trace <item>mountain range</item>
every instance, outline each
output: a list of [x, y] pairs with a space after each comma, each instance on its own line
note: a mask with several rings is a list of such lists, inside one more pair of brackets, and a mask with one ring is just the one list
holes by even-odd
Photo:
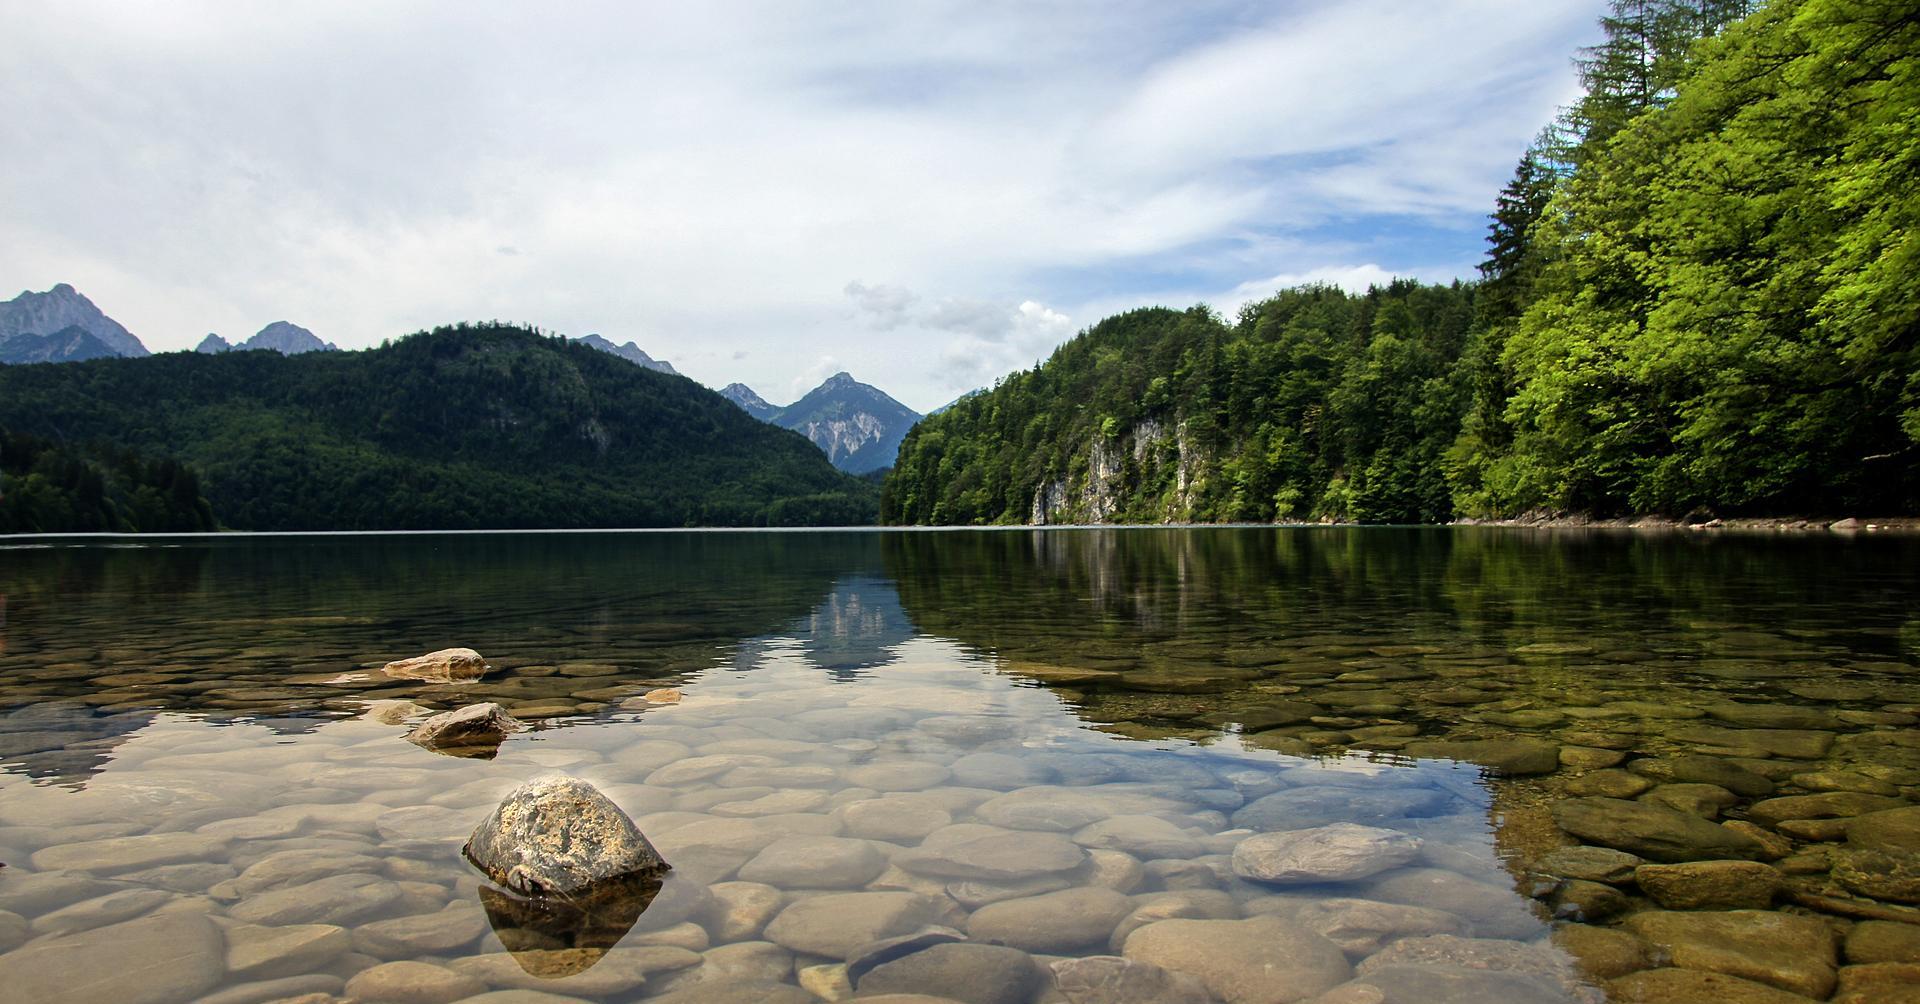
[[289, 355], [318, 351], [337, 351], [337, 346], [322, 340], [309, 330], [286, 321], [275, 321], [263, 328], [252, 337], [236, 345], [229, 343], [217, 334], [209, 333], [195, 349], [198, 354], [213, 354], [229, 351], [269, 350]]
[[[892, 467], [902, 437], [923, 417], [878, 389], [841, 371], [789, 406], [773, 406], [744, 384], [732, 383], [718, 393], [761, 421], [798, 432], [818, 447], [835, 467], [852, 474], [868, 474]], [[45, 293], [26, 292], [0, 305], [0, 364], [63, 363], [113, 357], [144, 357], [150, 354], [140, 340], [72, 286], [63, 282]], [[210, 332], [193, 350], [202, 355], [268, 349], [286, 356], [338, 350], [304, 327], [282, 320], [268, 324], [252, 336], [236, 344]], [[619, 345], [595, 332], [569, 340], [657, 373], [680, 376], [671, 363], [652, 357], [631, 340]]]
[[836, 468], [854, 474], [868, 474], [892, 467], [903, 437], [923, 416], [873, 386], [861, 382], [844, 371], [834, 375], [791, 405], [775, 407], [743, 383], [732, 383], [719, 393], [759, 420], [802, 433], [825, 453]]
[[[222, 526], [254, 530], [320, 530], [828, 525], [871, 522], [877, 509], [877, 486], [838, 471], [803, 437], [754, 420], [713, 392], [686, 378], [645, 368], [586, 346], [515, 326], [461, 325], [408, 336], [377, 348], [350, 352], [169, 352], [142, 359], [111, 358], [60, 365], [0, 367], [0, 428], [79, 458], [92, 444], [148, 458], [149, 466], [177, 460], [198, 472], [199, 483], [180, 489], [185, 503], [198, 488]], [[83, 502], [84, 477], [34, 485], [35, 470], [7, 493], [52, 498], [67, 489]], [[49, 532], [73, 527], [34, 523]]]

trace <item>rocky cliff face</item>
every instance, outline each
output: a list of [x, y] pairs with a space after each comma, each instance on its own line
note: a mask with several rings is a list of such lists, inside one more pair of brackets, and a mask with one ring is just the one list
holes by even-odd
[[666, 361], [655, 359], [639, 348], [635, 342], [629, 341], [622, 345], [617, 345], [598, 334], [590, 334], [576, 340], [581, 343], [627, 360], [648, 369], [670, 374], [679, 375], [673, 366]]
[[141, 358], [150, 354], [146, 347], [124, 327], [106, 315], [86, 297], [67, 284], [62, 283], [43, 293], [25, 291], [12, 300], [0, 304], [0, 345], [22, 335], [51, 335], [76, 327], [92, 336], [116, 355]]
[[1171, 436], [1160, 421], [1145, 420], [1110, 440], [1096, 436], [1088, 444], [1086, 466], [1039, 485], [1029, 508], [1028, 522], [1033, 525], [1110, 523], [1129, 512], [1138, 521], [1144, 504], [1150, 521], [1157, 512], [1160, 522], [1175, 523], [1190, 521], [1208, 458], [1188, 436], [1185, 422], [1177, 422]]
[[194, 351], [201, 354], [215, 354], [232, 350], [233, 346], [224, 338], [214, 333], [209, 333], [196, 347]]
[[744, 384], [731, 384], [720, 393], [762, 421], [801, 432], [825, 453], [834, 466], [849, 473], [862, 474], [892, 466], [905, 433], [922, 417], [875, 387], [860, 382], [844, 371], [833, 376], [793, 404], [782, 408], [772, 406]]

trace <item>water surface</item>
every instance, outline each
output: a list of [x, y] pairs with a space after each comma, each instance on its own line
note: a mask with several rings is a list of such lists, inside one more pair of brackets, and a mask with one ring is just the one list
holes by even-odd
[[[1735, 977], [1810, 999], [1861, 999], [1919, 982], [1917, 821], [1902, 811], [1920, 790], [1920, 548], [1912, 539], [1302, 528], [963, 532], [553, 534], [191, 539], [0, 546], [0, 984], [49, 1000], [457, 999], [516, 988], [590, 1001], [837, 999], [858, 988], [998, 1000], [1192, 999], [1362, 1001], [1689, 999]], [[461, 842], [508, 789], [550, 772], [590, 779], [634, 817], [675, 868], [651, 901], [595, 918], [530, 916], [461, 860]], [[411, 718], [489, 700], [534, 725], [487, 760], [443, 756], [401, 740]], [[457, 644], [479, 649], [496, 670], [468, 685], [395, 681], [378, 672], [387, 661]], [[1248, 839], [1292, 833], [1316, 848], [1355, 840], [1356, 854], [1304, 877], [1260, 877]], [[1126, 952], [1198, 979], [1140, 997], [1065, 960]], [[868, 942], [931, 928], [972, 948], [865, 955]], [[1632, 847], [1643, 858], [1759, 859], [1652, 871], [1582, 844]], [[1622, 803], [1654, 812], [1640, 829], [1618, 834]]]

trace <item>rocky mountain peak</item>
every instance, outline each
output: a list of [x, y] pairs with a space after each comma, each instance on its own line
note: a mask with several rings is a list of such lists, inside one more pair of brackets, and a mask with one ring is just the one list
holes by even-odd
[[224, 338], [215, 333], [208, 333], [206, 337], [197, 345], [194, 351], [201, 354], [215, 354], [232, 350], [233, 346]]
[[12, 300], [0, 303], [0, 345], [20, 335], [53, 335], [74, 327], [84, 331], [116, 355], [134, 357], [150, 355], [148, 349], [123, 326], [106, 315], [86, 297], [69, 284], [60, 282], [44, 293], [25, 291]]
[[597, 333], [592, 333], [575, 340], [596, 349], [627, 360], [648, 369], [669, 374], [678, 375], [677, 370], [668, 362], [656, 359], [641, 349], [631, 340], [621, 345], [617, 345]]
[[241, 350], [273, 350], [289, 355], [315, 351], [335, 351], [336, 346], [323, 341], [308, 329], [283, 320], [270, 323], [250, 338], [234, 348]]

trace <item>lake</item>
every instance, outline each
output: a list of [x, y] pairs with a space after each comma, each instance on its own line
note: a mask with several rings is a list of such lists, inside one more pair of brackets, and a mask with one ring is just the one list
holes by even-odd
[[[1920, 539], [1474, 528], [1159, 529], [403, 535], [0, 541], [0, 998], [49, 1002], [471, 1001], [800, 1001], [889, 994], [981, 1002], [1441, 1002], [1914, 1000], [1920, 976]], [[462, 843], [508, 790], [551, 773], [589, 780], [630, 815], [674, 869], [644, 896], [596, 910], [536, 909], [495, 887], [462, 858]], [[401, 738], [419, 716], [483, 700], [530, 724], [489, 759], [442, 755]], [[454, 645], [478, 649], [494, 669], [464, 685], [391, 679], [385, 663]]]

